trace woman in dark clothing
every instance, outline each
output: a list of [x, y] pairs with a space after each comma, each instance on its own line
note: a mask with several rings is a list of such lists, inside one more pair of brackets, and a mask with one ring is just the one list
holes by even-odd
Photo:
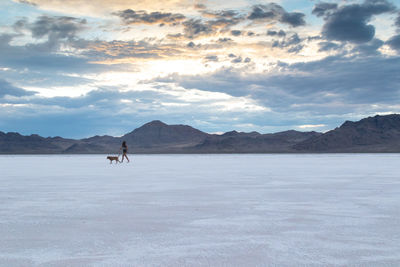
[[122, 158], [121, 162], [123, 162], [125, 156], [125, 158], [126, 158], [128, 162], [130, 162], [129, 158], [127, 156], [128, 146], [127, 148], [126, 141], [123, 141], [121, 146], [120, 150], [122, 150]]

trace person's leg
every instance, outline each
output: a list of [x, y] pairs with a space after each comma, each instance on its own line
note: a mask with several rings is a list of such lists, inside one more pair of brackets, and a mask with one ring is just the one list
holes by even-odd
[[123, 156], [124, 157], [126, 158], [129, 163], [129, 158], [128, 158], [126, 153], [124, 153]]

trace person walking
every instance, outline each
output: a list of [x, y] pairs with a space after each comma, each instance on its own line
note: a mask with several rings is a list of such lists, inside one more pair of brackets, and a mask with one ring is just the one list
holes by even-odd
[[130, 161], [128, 157], [127, 158], [128, 147], [125, 140], [124, 142], [123, 140], [120, 150], [122, 150], [122, 158], [121, 162], [123, 162], [124, 158], [126, 158], [129, 164]]

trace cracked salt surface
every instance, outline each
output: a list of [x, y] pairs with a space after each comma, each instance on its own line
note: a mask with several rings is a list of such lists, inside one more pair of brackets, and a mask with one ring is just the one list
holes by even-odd
[[103, 155], [0, 156], [0, 266], [400, 266], [400, 154], [347, 154], [297, 155], [279, 154], [275, 155], [131, 155], [131, 164], [110, 165]]

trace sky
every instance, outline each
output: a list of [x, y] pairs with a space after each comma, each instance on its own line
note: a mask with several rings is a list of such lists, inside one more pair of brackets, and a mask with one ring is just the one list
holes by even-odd
[[169, 124], [186, 124], [209, 133], [220, 133], [233, 130], [272, 133], [291, 129], [303, 131], [327, 131], [339, 126], [346, 120], [356, 120], [378, 114], [400, 113], [400, 0], [345, 0], [337, 1], [291, 0], [267, 1], [236, 0], [230, 1], [190, 0], [113, 0], [0, 0], [0, 131], [77, 138], [99, 135], [120, 136], [152, 120], [160, 120]]

